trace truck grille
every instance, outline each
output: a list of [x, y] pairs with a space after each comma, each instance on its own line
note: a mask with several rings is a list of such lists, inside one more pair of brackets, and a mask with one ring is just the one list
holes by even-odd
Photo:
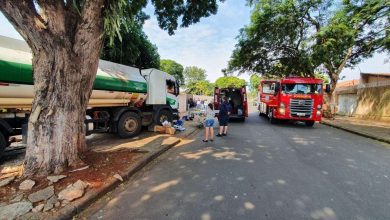
[[313, 104], [313, 100], [311, 99], [291, 99], [290, 102], [290, 116], [293, 117], [307, 118], [311, 118], [312, 114]]

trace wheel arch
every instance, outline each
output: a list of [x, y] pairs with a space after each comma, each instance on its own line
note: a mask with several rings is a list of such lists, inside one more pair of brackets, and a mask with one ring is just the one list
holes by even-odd
[[141, 116], [142, 119], [142, 113], [140, 109], [136, 108], [127, 107], [125, 108], [120, 108], [114, 111], [113, 114], [113, 121], [116, 122], [118, 121], [122, 114], [126, 113], [127, 112], [132, 112], [136, 113]]
[[153, 120], [154, 122], [158, 122], [158, 117], [161, 111], [166, 110], [170, 111], [173, 115], [174, 112], [172, 108], [170, 107], [172, 106], [167, 105], [164, 105], [160, 106], [154, 106], [153, 109]]
[[127, 107], [125, 108], [120, 108], [116, 109], [111, 113], [113, 114], [112, 117], [111, 121], [110, 132], [116, 133], [118, 131], [117, 126], [117, 124], [120, 118], [124, 113], [129, 112], [133, 112], [137, 114], [141, 117], [141, 121], [142, 119], [142, 111], [139, 109], [137, 108]]

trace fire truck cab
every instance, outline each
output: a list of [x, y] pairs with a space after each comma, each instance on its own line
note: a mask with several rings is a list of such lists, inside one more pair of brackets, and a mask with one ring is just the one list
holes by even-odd
[[[301, 121], [305, 122], [306, 126], [313, 126], [316, 121], [321, 121], [322, 114], [323, 94], [323, 81], [320, 79], [305, 77], [288, 77], [278, 80], [262, 80], [259, 86], [258, 95], [259, 103], [258, 108], [260, 115], [268, 116], [271, 123], [275, 123], [281, 120], [288, 120]], [[327, 86], [326, 92], [330, 88]]]

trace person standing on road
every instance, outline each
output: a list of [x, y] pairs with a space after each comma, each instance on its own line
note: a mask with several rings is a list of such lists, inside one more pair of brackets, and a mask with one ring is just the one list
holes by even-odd
[[205, 137], [203, 140], [203, 142], [208, 142], [209, 138], [209, 132], [210, 134], [210, 141], [213, 142], [214, 136], [214, 127], [215, 119], [214, 121], [215, 116], [215, 112], [214, 111], [213, 106], [210, 102], [206, 110], [206, 116], [204, 124], [205, 128]]
[[220, 127], [219, 128], [219, 132], [216, 136], [220, 137], [225, 136], [227, 135], [228, 125], [229, 120], [229, 116], [231, 112], [231, 106], [228, 101], [228, 99], [225, 95], [225, 97], [223, 97], [223, 102], [220, 104], [219, 111], [220, 109], [218, 117]]

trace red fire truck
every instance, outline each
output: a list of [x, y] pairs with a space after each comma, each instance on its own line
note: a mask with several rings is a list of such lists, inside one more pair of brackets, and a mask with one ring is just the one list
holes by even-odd
[[[259, 86], [259, 102], [258, 109], [261, 115], [269, 116], [268, 117], [271, 123], [275, 123], [281, 120], [288, 120], [301, 121], [305, 122], [306, 126], [313, 126], [316, 121], [321, 121], [322, 114], [321, 112], [323, 101], [323, 81], [320, 79], [305, 77], [287, 77], [279, 80], [262, 80]], [[325, 91], [328, 92], [330, 87], [327, 84]]]
[[222, 99], [225, 95], [227, 97], [232, 108], [232, 111], [228, 118], [236, 118], [242, 120], [240, 121], [245, 121], [245, 118], [248, 117], [248, 104], [247, 100], [246, 87], [244, 86], [240, 88], [215, 88], [214, 93], [214, 106], [215, 110], [219, 110], [219, 104], [222, 103]]

